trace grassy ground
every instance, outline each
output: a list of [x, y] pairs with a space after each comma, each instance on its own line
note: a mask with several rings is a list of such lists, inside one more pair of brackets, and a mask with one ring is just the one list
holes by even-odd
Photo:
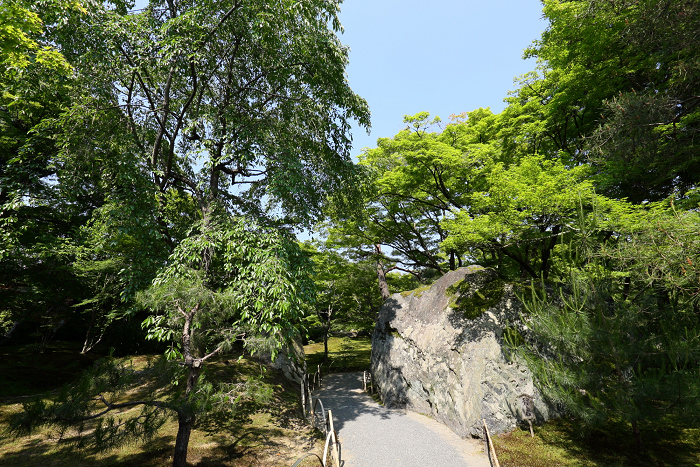
[[311, 344], [304, 346], [308, 371], [311, 372], [315, 371], [318, 365], [322, 365], [322, 373], [354, 371], [361, 371], [369, 369], [371, 356], [371, 339], [368, 337], [348, 338], [350, 337], [332, 337], [328, 339], [329, 356], [328, 360], [324, 360], [324, 346], [323, 342]]
[[694, 467], [700, 464], [700, 430], [671, 425], [659, 426], [642, 433], [646, 445], [643, 452], [637, 451], [632, 438], [630, 428], [622, 425], [611, 424], [605, 432], [600, 431], [582, 435], [576, 422], [560, 419], [535, 428], [535, 438], [530, 437], [529, 430], [518, 430], [494, 438], [495, 449], [502, 467], [654, 467], [658, 466], [681, 467]]
[[[300, 418], [297, 387], [275, 372], [252, 360], [245, 358], [239, 362], [236, 356], [225, 356], [207, 367], [208, 378], [236, 381], [263, 373], [265, 383], [274, 387], [274, 395], [270, 404], [264, 407], [244, 406], [236, 417], [202, 423], [193, 432], [189, 443], [188, 460], [190, 465], [205, 466], [289, 466], [299, 457], [308, 451], [321, 452], [322, 448], [317, 433], [311, 430]], [[54, 466], [68, 466], [72, 467], [132, 465], [163, 466], [171, 464], [177, 424], [176, 420], [169, 420], [152, 441], [144, 445], [130, 445], [120, 449], [101, 453], [75, 449], [69, 442], [72, 433], [65, 434], [61, 440], [59, 434], [47, 429], [28, 437], [14, 438], [3, 430], [0, 434], [0, 465], [5, 467]], [[29, 349], [20, 347], [0, 347], [0, 426], [6, 427], [9, 415], [21, 410], [21, 402], [31, 395], [53, 390], [72, 379], [96, 359], [92, 356], [80, 356], [77, 348], [57, 342], [43, 354], [32, 354]], [[144, 367], [155, 356], [141, 356], [130, 359], [136, 369]], [[139, 391], [147, 391], [145, 383], [129, 397], [139, 397]], [[122, 415], [130, 416], [128, 411]]]

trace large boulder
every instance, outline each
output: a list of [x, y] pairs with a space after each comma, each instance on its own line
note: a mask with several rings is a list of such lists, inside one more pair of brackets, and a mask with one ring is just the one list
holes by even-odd
[[[390, 407], [402, 407], [431, 416], [445, 424], [462, 437], [482, 435], [483, 418], [487, 421], [490, 430], [497, 432], [509, 431], [525, 418], [548, 419], [551, 413], [534, 386], [532, 376], [524, 363], [509, 360], [505, 357], [503, 340], [504, 330], [518, 336], [520, 304], [515, 296], [512, 285], [505, 283], [491, 270], [476, 265], [449, 272], [429, 287], [392, 295], [381, 309], [372, 339], [372, 372], [385, 404]], [[522, 399], [534, 398], [534, 413], [524, 413]]]

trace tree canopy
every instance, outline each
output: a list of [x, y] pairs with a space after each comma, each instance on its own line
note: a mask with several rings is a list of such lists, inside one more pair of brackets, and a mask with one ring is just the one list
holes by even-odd
[[481, 109], [455, 116], [446, 126], [426, 112], [404, 117], [406, 128], [391, 138], [381, 138], [360, 156], [360, 164], [368, 168], [364, 214], [358, 218], [334, 220], [330, 238], [345, 247], [354, 246], [375, 258], [380, 288], [386, 271], [396, 263], [426, 283], [432, 276], [424, 271], [440, 274], [467, 261], [494, 268], [501, 277], [535, 289], [522, 295], [528, 310], [522, 317], [527, 334], [513, 344], [536, 372], [541, 386], [551, 401], [592, 427], [617, 416], [628, 422], [640, 447], [640, 426], [674, 416], [697, 414], [698, 381], [698, 301], [694, 285], [696, 254], [691, 232], [697, 232], [698, 151], [696, 141], [698, 117], [697, 31], [700, 27], [697, 2], [645, 1], [544, 0], [543, 14], [550, 24], [523, 56], [537, 59], [536, 69], [519, 78], [500, 115]]
[[[15, 298], [1, 311], [7, 323], [26, 320], [34, 308], [43, 317], [35, 320], [54, 331], [70, 318], [87, 327], [84, 350], [94, 345], [112, 319], [142, 313], [147, 336], [170, 344], [170, 357], [182, 356], [187, 391], [167, 408], [176, 411], [180, 424], [173, 465], [185, 465], [188, 438], [198, 413], [187, 400], [199, 392], [199, 371], [204, 361], [241, 339], [277, 348], [297, 330], [305, 300], [312, 295], [305, 273], [310, 267], [289, 237], [291, 231], [318, 220], [331, 195], [339, 209], [350, 209], [358, 172], [349, 157], [351, 120], [369, 129], [369, 112], [366, 102], [352, 91], [345, 75], [349, 51], [339, 42], [339, 1], [272, 2], [262, 1], [153, 1], [135, 11], [131, 2], [55, 2], [42, 11], [36, 2], [8, 2], [0, 6], [1, 33], [3, 94], [0, 109], [3, 189], [0, 195], [3, 229], [0, 259], [13, 267], [3, 271], [1, 291]], [[90, 326], [75, 317], [78, 313], [89, 317]], [[139, 312], [139, 305], [152, 311], [150, 315]]]
[[[190, 430], [228, 389], [211, 387], [199, 373], [205, 361], [243, 341], [249, 351], [262, 345], [274, 349], [306, 326], [323, 327], [325, 339], [336, 323], [371, 322], [378, 307], [395, 289], [427, 282], [466, 263], [480, 263], [520, 286], [527, 309], [515, 351], [530, 362], [547, 397], [592, 427], [614, 416], [627, 421], [640, 444], [640, 426], [669, 417], [698, 415], [699, 325], [697, 253], [700, 98], [698, 40], [699, 2], [663, 0], [542, 0], [547, 29], [523, 56], [538, 59], [534, 70], [520, 77], [500, 114], [484, 107], [452, 116], [446, 123], [427, 112], [403, 116], [404, 129], [351, 160], [351, 123], [370, 129], [369, 105], [350, 88], [346, 75], [348, 49], [338, 40], [340, 0], [277, 1], [255, 0], [153, 0], [137, 11], [132, 1], [14, 0], [0, 4], [0, 329], [8, 340], [19, 325], [28, 326], [40, 348], [67, 327], [81, 334], [85, 353], [100, 343], [118, 320], [144, 323], [138, 337], [160, 342], [170, 359], [162, 368], [180, 365], [184, 372], [167, 373], [182, 385], [166, 403], [144, 399], [143, 424], [109, 425], [95, 436], [125, 441], [123, 427], [144, 439], [168, 411], [181, 421], [174, 465], [184, 465]], [[78, 423], [101, 412], [78, 397], [96, 397], [108, 381], [94, 373], [75, 395], [65, 391], [54, 404], [28, 403], [16, 426], [24, 432], [41, 423]], [[324, 240], [299, 246], [292, 233], [314, 225]], [[121, 407], [117, 390], [101, 400], [107, 413]], [[125, 384], [123, 368], [107, 363], [102, 369]], [[59, 419], [67, 406], [77, 409], [71, 417]]]

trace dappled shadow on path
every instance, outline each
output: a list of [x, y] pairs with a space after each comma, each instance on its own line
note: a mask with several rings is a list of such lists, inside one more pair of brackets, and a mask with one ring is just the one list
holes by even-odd
[[362, 373], [340, 373], [328, 375], [324, 379], [322, 389], [313, 392], [313, 397], [321, 399], [325, 408], [332, 411], [334, 425], [342, 449], [341, 458], [343, 467], [363, 467], [367, 466], [384, 467], [400, 466], [405, 467], [452, 467], [458, 465], [477, 467], [486, 465], [481, 460], [468, 456], [468, 451], [473, 452], [475, 447], [466, 443], [446, 427], [421, 415], [412, 414], [402, 409], [391, 409], [378, 404], [367, 394], [362, 391]]
[[326, 410], [331, 410], [336, 431], [340, 431], [347, 422], [357, 419], [362, 416], [366, 415], [383, 419], [389, 419], [395, 414], [405, 412], [398, 410], [393, 410], [379, 405], [366, 393], [362, 391], [362, 373], [356, 372], [331, 374], [324, 377], [322, 388], [313, 392], [312, 397], [321, 399]]

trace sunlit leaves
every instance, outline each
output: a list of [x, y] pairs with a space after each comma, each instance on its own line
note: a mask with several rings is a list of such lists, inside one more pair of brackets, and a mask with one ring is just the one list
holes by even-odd
[[[169, 260], [169, 265], [160, 273], [147, 293], [141, 295], [141, 303], [155, 311], [159, 316], [149, 318], [144, 324], [152, 338], [164, 341], [179, 341], [186, 313], [193, 313], [192, 327], [204, 355], [222, 345], [229, 346], [238, 339], [254, 345], [257, 335], [274, 338], [281, 343], [294, 334], [294, 327], [301, 317], [305, 304], [312, 300], [312, 284], [308, 275], [308, 261], [295, 244], [275, 231], [258, 226], [251, 219], [235, 218], [210, 225], [203, 231], [190, 236], [178, 245]], [[203, 261], [207, 261], [211, 272], [205, 276]]]
[[539, 277], [538, 268], [547, 274], [549, 251], [553, 249], [560, 237], [571, 230], [580, 210], [590, 209], [594, 194], [592, 183], [587, 179], [588, 169], [584, 166], [569, 170], [561, 162], [548, 160], [540, 156], [523, 157], [520, 163], [509, 167], [499, 164], [486, 174], [486, 190], [473, 194], [469, 208], [453, 211], [453, 217], [446, 219], [443, 224], [450, 234], [442, 243], [442, 248], [462, 250], [476, 249], [500, 251], [512, 257], [534, 277]]

